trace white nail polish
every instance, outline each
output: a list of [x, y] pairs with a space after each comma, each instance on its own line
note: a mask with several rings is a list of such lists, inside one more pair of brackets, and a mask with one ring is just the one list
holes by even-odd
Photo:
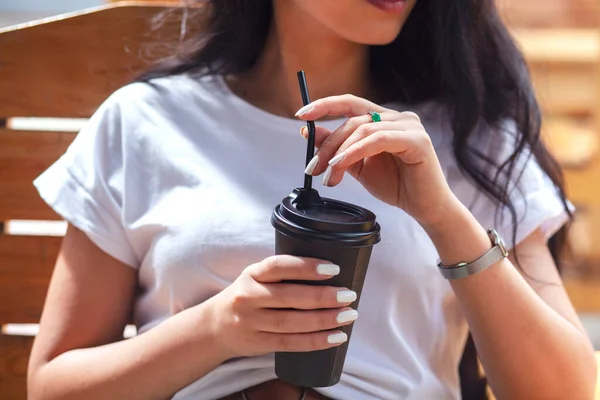
[[357, 298], [357, 293], [351, 290], [342, 290], [337, 292], [337, 301], [340, 303], [349, 303], [354, 302]]
[[307, 166], [305, 170], [305, 174], [308, 175], [312, 175], [313, 172], [317, 165], [319, 161], [319, 156], [317, 155], [315, 155], [311, 160]]
[[347, 341], [347, 335], [343, 332], [337, 332], [339, 333], [330, 334], [327, 339], [328, 343], [331, 344], [336, 344], [343, 343]]
[[339, 313], [336, 318], [337, 322], [341, 324], [356, 320], [358, 317], [358, 312], [355, 310], [346, 310]]
[[332, 174], [332, 167], [330, 166], [328, 166], [324, 174], [322, 180], [322, 184], [327, 187]]
[[344, 152], [342, 152], [338, 154], [331, 159], [328, 164], [331, 166], [333, 166], [337, 164], [342, 161], [345, 157], [346, 153]]
[[319, 264], [317, 267], [317, 273], [321, 275], [330, 276], [334, 276], [339, 274], [340, 272], [340, 268], [338, 265], [332, 264]]
[[300, 109], [299, 109], [295, 115], [296, 117], [301, 116], [311, 111], [313, 107], [313, 104], [309, 104], [305, 106], [304, 106]]

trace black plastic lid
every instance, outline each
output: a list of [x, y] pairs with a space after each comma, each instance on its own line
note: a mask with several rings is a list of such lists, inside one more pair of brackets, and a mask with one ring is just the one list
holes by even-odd
[[295, 189], [291, 195], [282, 200], [282, 203], [275, 208], [271, 221], [277, 229], [291, 236], [324, 240], [345, 242], [346, 245], [361, 246], [372, 245], [380, 241], [380, 228], [376, 221], [375, 214], [364, 208], [348, 203], [331, 199], [321, 198], [316, 190]]

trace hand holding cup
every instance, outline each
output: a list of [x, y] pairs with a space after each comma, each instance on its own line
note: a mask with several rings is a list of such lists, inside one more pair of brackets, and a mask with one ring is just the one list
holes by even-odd
[[290, 352], [303, 352], [327, 349], [345, 343], [348, 335], [336, 328], [350, 324], [358, 317], [357, 312], [348, 306], [357, 299], [356, 293], [347, 289], [331, 286], [311, 286], [298, 283], [286, 283], [291, 280], [314, 281], [325, 281], [340, 273], [339, 267], [327, 261], [310, 258], [281, 255], [270, 257], [246, 268], [234, 283], [214, 297], [214, 329], [221, 344], [231, 357], [251, 356], [281, 351]]

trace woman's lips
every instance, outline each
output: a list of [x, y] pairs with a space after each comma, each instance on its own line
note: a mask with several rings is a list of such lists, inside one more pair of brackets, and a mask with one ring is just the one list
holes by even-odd
[[401, 13], [404, 9], [408, 0], [366, 0], [371, 4], [376, 7], [384, 11], [392, 13]]

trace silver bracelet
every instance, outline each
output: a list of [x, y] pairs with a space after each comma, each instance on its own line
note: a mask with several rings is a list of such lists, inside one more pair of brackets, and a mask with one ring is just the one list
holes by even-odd
[[493, 229], [489, 229], [487, 232], [493, 247], [481, 257], [474, 261], [469, 263], [465, 262], [461, 262], [450, 266], [445, 266], [440, 262], [438, 267], [444, 278], [451, 280], [463, 278], [480, 272], [495, 264], [508, 256], [508, 250], [507, 250], [504, 242], [498, 233]]

